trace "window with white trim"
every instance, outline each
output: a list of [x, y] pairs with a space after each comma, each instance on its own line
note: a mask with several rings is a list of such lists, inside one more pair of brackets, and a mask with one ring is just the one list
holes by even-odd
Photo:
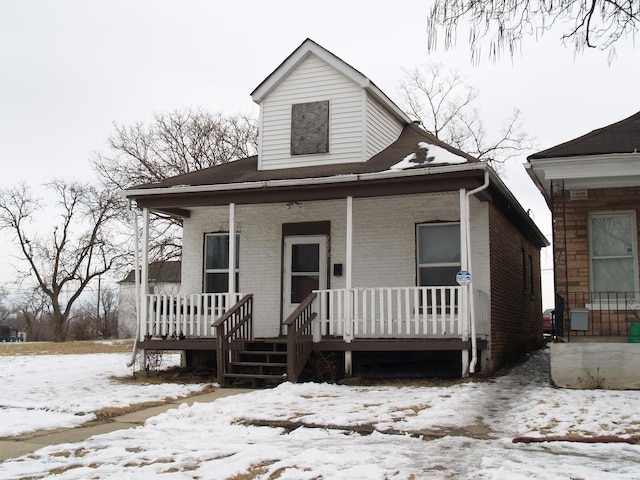
[[[204, 293], [224, 293], [228, 292], [229, 286], [229, 233], [213, 233], [205, 235], [204, 256]], [[235, 274], [235, 278], [236, 290], [238, 290], [239, 280], [239, 235], [236, 235]]]
[[591, 291], [596, 292], [638, 292], [637, 234], [635, 218], [635, 213], [626, 212], [624, 213], [589, 214], [589, 254]]
[[456, 286], [456, 275], [461, 268], [460, 225], [458, 221], [449, 223], [443, 223], [421, 224], [417, 225], [417, 278], [419, 286]]

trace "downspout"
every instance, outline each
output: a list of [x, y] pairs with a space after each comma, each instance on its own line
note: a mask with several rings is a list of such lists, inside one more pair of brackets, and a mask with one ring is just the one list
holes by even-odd
[[[467, 262], [471, 264], [471, 252], [470, 229], [470, 197], [489, 187], [490, 182], [489, 175], [489, 171], [485, 169], [484, 174], [484, 183], [480, 186], [466, 193], [466, 213], [465, 226], [466, 234]], [[472, 356], [469, 369], [470, 373], [475, 373], [475, 369], [477, 364], [477, 344], [475, 322], [474, 295], [470, 284], [468, 288], [471, 290], [468, 295], [470, 314], [471, 340], [472, 350]]]
[[139, 259], [140, 249], [138, 216], [132, 205], [131, 199], [129, 201], [129, 209], [131, 213], [134, 233], [134, 246], [135, 250], [134, 261], [134, 300], [136, 320], [136, 328], [132, 353], [130, 361], [127, 363], [127, 367], [133, 366], [137, 354], [141, 320], [140, 313], [140, 257]]
[[[345, 311], [344, 317], [347, 321], [345, 325], [344, 339], [346, 343], [351, 343], [353, 336], [352, 293], [353, 283], [352, 267], [353, 263], [353, 196], [347, 196], [346, 229], [346, 273], [345, 284], [346, 294], [344, 307]], [[347, 377], [351, 377], [353, 364], [352, 361], [352, 350], [349, 349], [345, 351], [345, 372]]]

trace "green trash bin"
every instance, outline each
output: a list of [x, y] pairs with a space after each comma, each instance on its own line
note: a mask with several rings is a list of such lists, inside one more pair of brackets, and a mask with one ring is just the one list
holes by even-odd
[[629, 343], [640, 343], [640, 323], [632, 323], [629, 327]]

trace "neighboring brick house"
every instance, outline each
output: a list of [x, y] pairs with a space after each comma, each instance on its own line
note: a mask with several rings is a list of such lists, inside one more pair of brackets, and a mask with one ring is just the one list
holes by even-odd
[[[311, 352], [337, 356], [346, 374], [367, 372], [386, 364], [418, 365], [422, 374], [454, 368], [457, 375], [492, 371], [539, 346], [542, 340], [539, 253], [547, 240], [490, 166], [436, 139], [416, 125], [364, 75], [311, 40], [304, 41], [251, 95], [260, 106], [259, 155], [126, 190], [125, 195], [141, 209], [145, 219], [151, 210], [180, 217], [184, 225], [181, 294], [169, 299], [147, 294], [141, 308], [141, 349], [161, 348], [187, 351], [187, 362], [213, 364], [222, 383], [238, 377], [297, 380]], [[172, 342], [161, 337], [173, 334], [182, 340]], [[278, 361], [285, 362], [286, 377], [278, 369]], [[271, 352], [260, 357], [250, 348]]]
[[[528, 157], [528, 168], [532, 177], [545, 197], [552, 211], [556, 299], [556, 334], [563, 342], [588, 342], [592, 344], [562, 348], [581, 356], [579, 360], [563, 358], [556, 361], [552, 354], [552, 370], [556, 383], [574, 386], [595, 385], [627, 388], [634, 385], [640, 388], [640, 374], [630, 379], [623, 367], [627, 350], [636, 359], [640, 346], [620, 345], [633, 339], [635, 329], [640, 327], [639, 245], [638, 214], [640, 207], [640, 112], [630, 117]], [[563, 365], [583, 365], [582, 371], [565, 372]], [[631, 370], [638, 371], [636, 361], [628, 360]]]

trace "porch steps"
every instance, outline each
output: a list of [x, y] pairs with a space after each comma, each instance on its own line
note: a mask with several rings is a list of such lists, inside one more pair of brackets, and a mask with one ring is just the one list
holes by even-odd
[[248, 383], [253, 386], [270, 384], [275, 385], [287, 381], [287, 360], [286, 341], [279, 339], [270, 339], [268, 340], [256, 340], [246, 343], [242, 350], [238, 351], [236, 357], [229, 365], [229, 370], [224, 376], [225, 380], [234, 385]]

